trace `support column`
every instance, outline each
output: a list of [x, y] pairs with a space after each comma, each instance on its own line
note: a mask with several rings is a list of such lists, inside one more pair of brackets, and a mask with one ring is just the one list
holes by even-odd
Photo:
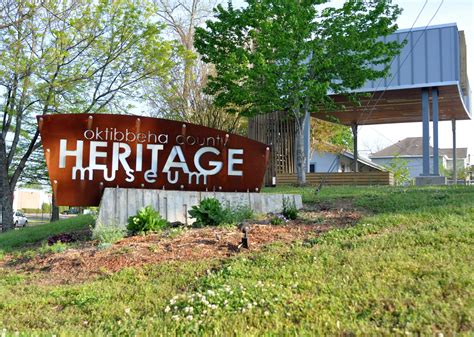
[[456, 152], [456, 121], [454, 118], [452, 121], [452, 125], [453, 143], [453, 156], [452, 154], [453, 160], [453, 178], [454, 184], [457, 184], [457, 177]]
[[309, 113], [306, 113], [304, 123], [304, 151], [306, 158], [306, 172], [309, 173], [310, 164], [311, 156], [310, 137], [311, 117]]
[[430, 165], [429, 161], [430, 157], [429, 148], [429, 121], [430, 117], [429, 104], [429, 93], [428, 88], [422, 88], [422, 112], [423, 134], [423, 171], [422, 176], [430, 176]]
[[439, 117], [438, 94], [438, 88], [432, 88], [432, 97], [433, 131], [433, 175], [439, 176], [439, 153], [438, 130]]
[[357, 123], [353, 123], [351, 127], [352, 129], [354, 146], [353, 150], [354, 160], [354, 172], [359, 172], [358, 161], [358, 125]]

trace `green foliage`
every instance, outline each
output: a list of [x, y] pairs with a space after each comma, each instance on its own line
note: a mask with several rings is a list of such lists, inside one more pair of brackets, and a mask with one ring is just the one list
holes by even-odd
[[298, 210], [296, 206], [294, 201], [290, 201], [290, 199], [288, 198], [283, 198], [283, 207], [282, 214], [285, 218], [290, 220], [294, 220], [297, 218], [298, 214]]
[[193, 206], [188, 212], [190, 216], [196, 220], [194, 224], [195, 227], [213, 226], [217, 226], [224, 222], [225, 217], [224, 210], [221, 204], [217, 199], [213, 198], [205, 198], [200, 201], [199, 205]]
[[223, 212], [224, 213], [223, 220], [222, 222], [226, 224], [237, 224], [242, 222], [246, 220], [251, 220], [255, 218], [255, 215], [253, 211], [250, 207], [246, 206], [237, 206], [236, 208], [226, 207]]
[[0, 233], [0, 247], [6, 253], [36, 245], [51, 236], [63, 233], [69, 233], [82, 230], [86, 230], [92, 226], [95, 222], [94, 218], [89, 215], [81, 215], [76, 217], [46, 224], [22, 228], [16, 230], [3, 233]]
[[389, 164], [385, 166], [391, 173], [393, 173], [395, 185], [400, 186], [400, 185], [404, 185], [410, 181], [410, 173], [408, 167], [408, 161], [400, 158], [398, 157], [394, 157], [390, 162]]
[[151, 206], [147, 206], [141, 209], [140, 209], [138, 213], [134, 216], [129, 217], [128, 222], [127, 228], [131, 233], [132, 235], [139, 234], [145, 234], [149, 232], [156, 232], [165, 229], [168, 225], [167, 221], [160, 216], [159, 212], [155, 211]]
[[280, 225], [284, 224], [289, 221], [288, 220], [284, 215], [280, 214], [276, 214], [270, 218], [270, 224], [275, 225]]
[[67, 243], [63, 243], [59, 241], [51, 245], [45, 244], [41, 246], [39, 250], [37, 251], [41, 254], [55, 253], [59, 253], [63, 252], [67, 249], [69, 245]]
[[192, 206], [191, 210], [188, 212], [191, 217], [196, 219], [194, 225], [195, 227], [214, 226], [218, 226], [224, 224], [229, 224], [231, 225], [240, 223], [245, 220], [250, 220], [255, 218], [255, 215], [251, 208], [247, 206], [240, 206], [233, 208], [229, 207], [223, 208], [220, 202], [214, 198], [205, 198], [196, 206]]
[[[2, 12], [10, 14], [0, 16], [0, 27], [8, 27], [1, 30], [0, 47], [0, 87], [5, 88], [0, 95], [0, 108], [3, 112], [0, 116], [0, 133], [3, 139], [8, 139], [9, 146], [0, 146], [0, 158], [8, 160], [0, 166], [0, 176], [7, 177], [8, 186], [0, 187], [0, 199], [4, 200], [4, 192], [15, 190], [18, 181], [49, 184], [35, 116], [42, 114], [69, 113], [128, 112], [137, 101], [142, 101], [144, 88], [151, 79], [166, 77], [174, 63], [171, 56], [175, 47], [173, 42], [163, 40], [161, 23], [152, 16], [154, 9], [153, 1], [96, 1], [92, 0], [76, 1], [59, 0], [55, 1], [2, 1]], [[9, 224], [11, 219], [3, 219]]]
[[97, 223], [92, 233], [92, 240], [98, 240], [100, 244], [109, 243], [107, 244], [112, 244], [122, 239], [126, 234], [124, 229], [118, 227], [113, 225], [107, 226]]
[[[208, 21], [205, 28], [196, 27], [196, 48], [205, 62], [215, 65], [216, 75], [210, 78], [206, 93], [214, 95], [216, 105], [232, 113], [250, 116], [284, 110], [297, 124], [295, 139], [297, 159], [298, 184], [305, 184], [303, 180], [306, 157], [303, 148], [304, 135], [303, 131], [304, 115], [319, 111], [323, 108], [334, 109], [337, 104], [327, 93], [348, 95], [351, 101], [358, 102], [359, 95], [349, 93], [360, 87], [368, 80], [374, 80], [388, 75], [391, 60], [403, 44], [396, 41], [385, 42], [381, 37], [389, 35], [397, 29], [395, 22], [401, 12], [399, 8], [388, 1], [347, 1], [339, 8], [317, 6], [328, 2], [319, 0], [300, 1], [288, 0], [248, 0], [242, 9], [236, 9], [229, 3], [226, 9], [221, 4], [215, 8], [215, 17]], [[347, 134], [347, 129], [336, 142], [343, 143]]]

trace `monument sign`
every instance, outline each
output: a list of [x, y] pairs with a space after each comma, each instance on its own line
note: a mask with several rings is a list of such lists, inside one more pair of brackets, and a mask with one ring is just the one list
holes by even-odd
[[126, 115], [96, 114], [59, 114], [37, 116], [47, 165], [57, 205], [80, 206], [95, 206], [99, 204], [104, 188], [109, 187], [197, 191], [236, 192], [258, 192], [262, 185], [270, 150], [267, 145], [241, 136], [210, 128], [193, 124], [155, 118]]

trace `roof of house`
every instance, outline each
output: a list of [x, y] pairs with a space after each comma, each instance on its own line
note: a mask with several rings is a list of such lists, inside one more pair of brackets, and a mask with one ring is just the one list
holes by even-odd
[[[370, 158], [389, 157], [402, 156], [409, 156], [414, 157], [423, 155], [423, 137], [408, 137], [377, 152], [370, 155]], [[439, 156], [445, 156], [452, 159], [452, 148], [439, 148]], [[467, 148], [456, 148], [456, 155], [458, 159], [467, 158]], [[430, 155], [433, 155], [433, 147], [429, 146]]]
[[[467, 157], [467, 148], [457, 148], [456, 151], [456, 155], [457, 159], [462, 159]], [[452, 159], [453, 156], [453, 152], [452, 148], [448, 148], [444, 149], [440, 148], [439, 150], [439, 154], [442, 155], [444, 155], [449, 158]]]
[[[387, 168], [384, 167], [371, 161], [370, 159], [362, 157], [359, 154], [358, 158], [358, 162], [365, 165], [381, 171], [387, 171]], [[352, 152], [348, 151], [342, 151], [340, 154], [348, 158], [353, 160], [354, 158], [354, 156]]]

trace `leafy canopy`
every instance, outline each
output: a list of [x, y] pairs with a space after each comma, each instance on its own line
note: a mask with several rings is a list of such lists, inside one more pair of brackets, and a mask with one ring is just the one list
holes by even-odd
[[235, 10], [231, 5], [215, 7], [215, 19], [207, 22], [207, 28], [196, 28], [196, 46], [205, 61], [215, 65], [217, 74], [211, 78], [207, 87], [207, 92], [216, 96], [215, 103], [232, 111], [232, 106], [239, 106], [243, 115], [252, 115], [280, 110], [291, 111], [296, 118], [308, 111], [317, 111], [321, 105], [334, 105], [327, 93], [346, 93], [363, 85], [366, 80], [372, 80], [385, 76], [391, 59], [399, 50], [400, 44], [394, 41], [385, 42], [380, 37], [393, 33], [397, 28], [395, 21], [401, 11], [389, 1], [346, 1], [341, 8], [323, 7], [325, 0], [247, 0], [247, 7]]

